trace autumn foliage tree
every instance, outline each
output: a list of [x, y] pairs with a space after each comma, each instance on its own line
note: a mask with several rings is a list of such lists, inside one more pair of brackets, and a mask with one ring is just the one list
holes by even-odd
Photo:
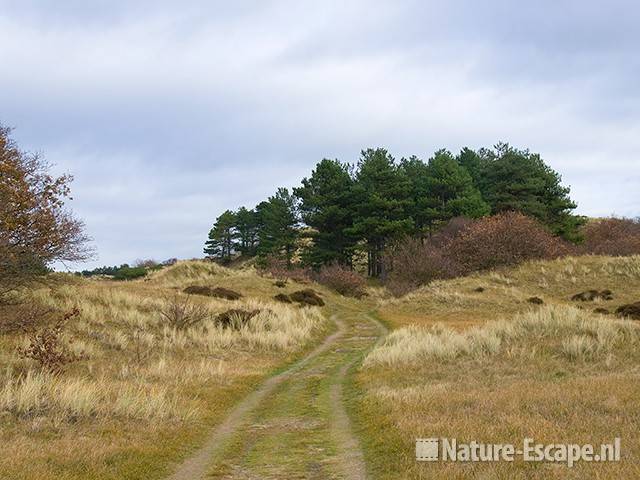
[[49, 265], [58, 261], [81, 261], [91, 257], [91, 251], [88, 247], [88, 237], [84, 234], [84, 224], [74, 217], [65, 206], [65, 201], [70, 198], [69, 184], [73, 178], [67, 175], [55, 177], [49, 173], [49, 165], [40, 155], [21, 151], [10, 136], [11, 130], [0, 125], [0, 301], [8, 293], [31, 282], [38, 276], [46, 272]]

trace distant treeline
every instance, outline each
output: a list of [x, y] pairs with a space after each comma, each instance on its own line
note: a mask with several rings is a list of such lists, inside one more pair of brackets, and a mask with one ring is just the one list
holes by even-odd
[[304, 265], [316, 268], [331, 263], [352, 266], [355, 258], [366, 255], [369, 276], [380, 276], [383, 268], [382, 256], [386, 246], [395, 239], [409, 235], [424, 238], [430, 236], [454, 217], [476, 218], [507, 211], [518, 211], [536, 219], [554, 234], [573, 242], [580, 242], [580, 228], [585, 219], [572, 213], [576, 206], [569, 196], [569, 188], [562, 185], [560, 175], [547, 165], [539, 155], [501, 143], [490, 149], [471, 150], [465, 147], [457, 156], [446, 150], [439, 150], [426, 162], [415, 156], [397, 160], [384, 148], [363, 150], [356, 165], [326, 158], [318, 163], [310, 176], [291, 192], [285, 188], [279, 188], [275, 194], [252, 209], [242, 207], [234, 212], [227, 210], [216, 219], [205, 246], [205, 254], [222, 261], [229, 261], [234, 255], [257, 256], [262, 261], [273, 257], [290, 262], [298, 255]]
[[177, 260], [175, 259], [170, 259], [160, 263], [153, 260], [137, 260], [133, 266], [126, 263], [119, 266], [106, 266], [100, 267], [90, 270], [83, 270], [77, 274], [84, 277], [103, 276], [107, 276], [112, 278], [115, 280], [130, 280], [146, 276], [151, 271], [159, 270], [165, 266], [174, 264]]

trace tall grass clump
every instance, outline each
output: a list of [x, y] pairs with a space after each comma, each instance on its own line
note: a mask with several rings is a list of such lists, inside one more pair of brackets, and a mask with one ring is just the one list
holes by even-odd
[[630, 321], [603, 318], [569, 306], [547, 306], [518, 315], [515, 319], [490, 322], [481, 327], [476, 327], [460, 333], [439, 325], [426, 329], [413, 326], [399, 329], [391, 333], [384, 342], [370, 353], [364, 361], [365, 367], [380, 365], [392, 366], [415, 365], [429, 361], [450, 361], [464, 357], [480, 359], [497, 355], [515, 346], [524, 351], [539, 348], [551, 355], [561, 355], [571, 360], [596, 358], [605, 353], [610, 353], [624, 345], [637, 345], [640, 341], [640, 326]]

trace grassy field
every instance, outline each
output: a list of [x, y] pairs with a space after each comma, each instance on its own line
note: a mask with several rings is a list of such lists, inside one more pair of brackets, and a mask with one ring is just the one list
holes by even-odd
[[[640, 442], [636, 433], [640, 422], [640, 323], [593, 313], [594, 308], [614, 310], [617, 305], [640, 299], [640, 258], [580, 257], [547, 262], [533, 262], [517, 268], [432, 284], [403, 298], [381, 300], [379, 311], [381, 319], [394, 329], [387, 339], [370, 353], [355, 378], [352, 410], [357, 417], [373, 478], [495, 478], [499, 479], [588, 478], [640, 478]], [[608, 443], [616, 436], [622, 439], [622, 460], [616, 463], [581, 463], [572, 468], [546, 463], [503, 462], [495, 463], [424, 463], [415, 461], [415, 438], [444, 437], [467, 441], [520, 444], [528, 436], [542, 443]], [[571, 295], [589, 289], [612, 289], [613, 301], [571, 302]], [[533, 305], [526, 300], [534, 296], [544, 299], [544, 305]]]
[[[285, 305], [271, 300], [272, 295], [295, 288], [277, 289], [271, 280], [257, 276], [253, 270], [231, 270], [202, 262], [183, 262], [138, 281], [125, 282], [71, 279], [55, 287], [39, 290], [32, 295], [30, 302], [62, 311], [78, 307], [81, 313], [71, 321], [64, 334], [71, 350], [82, 356], [82, 360], [69, 365], [61, 376], [42, 373], [32, 361], [19, 358], [16, 348], [28, 342], [23, 334], [2, 335], [0, 342], [0, 440], [4, 447], [0, 453], [0, 470], [3, 479], [136, 479], [159, 478], [169, 472], [170, 466], [187, 456], [235, 403], [268, 375], [297, 358], [326, 335], [330, 327], [319, 309]], [[169, 326], [160, 313], [173, 303], [184, 299], [183, 288], [192, 285], [221, 286], [241, 292], [245, 296], [237, 301], [190, 295], [190, 301], [206, 310], [208, 319], [188, 329], [179, 330]], [[261, 311], [241, 330], [222, 329], [214, 324], [213, 316], [231, 308]]]

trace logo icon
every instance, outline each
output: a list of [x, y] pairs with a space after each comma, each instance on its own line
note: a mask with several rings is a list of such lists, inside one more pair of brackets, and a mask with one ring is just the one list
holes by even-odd
[[416, 461], [438, 461], [439, 457], [438, 438], [427, 438], [425, 439], [416, 439]]

